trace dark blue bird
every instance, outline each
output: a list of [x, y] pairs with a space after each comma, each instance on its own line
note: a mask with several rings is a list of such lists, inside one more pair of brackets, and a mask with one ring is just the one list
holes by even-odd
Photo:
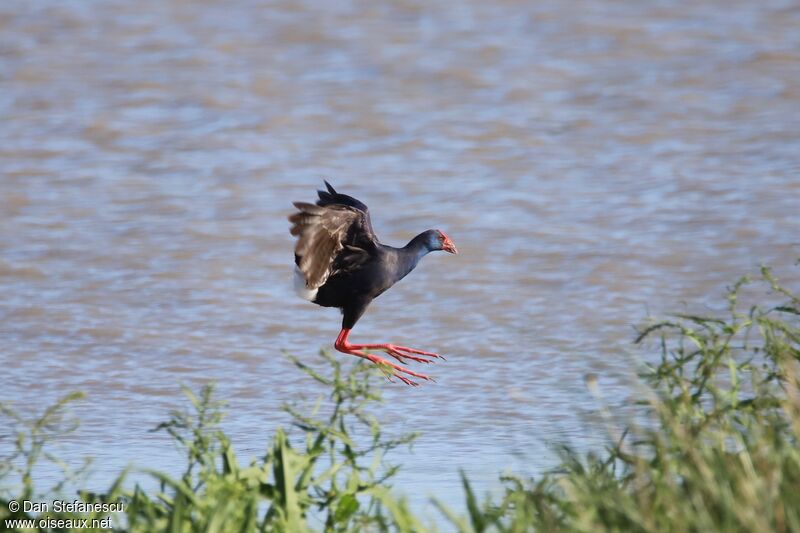
[[393, 376], [410, 385], [418, 385], [407, 376], [430, 380], [428, 376], [410, 370], [371, 353], [367, 350], [380, 350], [404, 364], [407, 360], [429, 363], [441, 356], [434, 353], [392, 344], [350, 344], [347, 337], [372, 300], [384, 292], [414, 269], [422, 257], [432, 251], [442, 250], [455, 254], [457, 250], [454, 244], [441, 230], [427, 230], [414, 237], [405, 247], [397, 248], [380, 243], [373, 231], [367, 206], [353, 197], [339, 193], [326, 181], [327, 191], [318, 191], [319, 199], [315, 204], [294, 202], [298, 211], [288, 218], [292, 224], [291, 234], [298, 237], [295, 249], [295, 286], [302, 297], [322, 306], [340, 308], [343, 314], [342, 327], [334, 345], [338, 351], [362, 357], [380, 365], [388, 365]]

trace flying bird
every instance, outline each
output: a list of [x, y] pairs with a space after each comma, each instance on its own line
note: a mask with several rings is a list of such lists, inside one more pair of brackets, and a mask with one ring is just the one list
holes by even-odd
[[433, 251], [442, 250], [454, 254], [458, 253], [456, 247], [444, 232], [432, 229], [422, 232], [400, 249], [380, 243], [373, 230], [367, 206], [353, 197], [339, 193], [325, 180], [327, 191], [318, 191], [319, 198], [315, 204], [300, 202], [292, 204], [299, 210], [290, 216], [291, 234], [297, 237], [295, 249], [295, 288], [302, 297], [321, 306], [339, 308], [343, 315], [341, 330], [334, 345], [338, 351], [364, 358], [386, 369], [390, 375], [409, 385], [418, 385], [411, 377], [431, 381], [428, 376], [415, 372], [370, 352], [376, 350], [382, 351], [404, 365], [408, 361], [428, 363], [442, 357], [435, 353], [389, 343], [375, 344], [351, 344], [348, 340], [350, 332], [372, 301], [413, 270], [422, 257]]

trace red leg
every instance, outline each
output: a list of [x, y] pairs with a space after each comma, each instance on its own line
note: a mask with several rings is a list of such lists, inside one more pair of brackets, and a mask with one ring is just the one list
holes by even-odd
[[401, 363], [405, 363], [404, 359], [427, 363], [432, 361], [410, 354], [414, 353], [434, 358], [441, 357], [436, 354], [390, 344], [350, 344], [347, 340], [351, 329], [342, 329], [335, 343], [335, 347], [338, 351], [367, 359], [380, 366], [389, 366], [391, 375], [406, 384], [416, 386], [417, 383], [402, 375], [407, 374], [424, 380], [433, 381], [429, 376], [412, 371], [364, 350], [373, 349], [383, 350]]
[[[423, 363], [430, 363], [437, 358], [444, 360], [444, 357], [435, 353], [393, 344], [389, 343], [381, 344], [349, 344], [347, 340], [350, 330], [344, 328], [337, 339], [337, 343], [347, 348], [359, 350], [380, 350], [395, 358], [402, 363], [406, 363], [405, 359]], [[412, 354], [417, 354], [426, 357], [420, 357]]]

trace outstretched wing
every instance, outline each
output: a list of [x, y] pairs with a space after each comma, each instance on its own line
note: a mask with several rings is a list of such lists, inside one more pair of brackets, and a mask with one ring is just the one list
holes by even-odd
[[339, 194], [325, 181], [328, 191], [319, 191], [319, 199], [316, 205], [302, 202], [293, 203], [299, 211], [289, 217], [292, 226], [290, 232], [298, 238], [295, 248], [295, 262], [305, 281], [306, 288], [312, 290], [322, 286], [329, 277], [338, 271], [353, 269], [363, 264], [371, 258], [375, 251], [377, 240], [373, 232], [366, 205], [356, 199], [346, 195]]

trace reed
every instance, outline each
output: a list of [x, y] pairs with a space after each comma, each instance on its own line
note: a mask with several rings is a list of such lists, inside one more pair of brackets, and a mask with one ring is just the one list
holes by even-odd
[[[758, 276], [742, 278], [727, 291], [727, 312], [720, 316], [678, 315], [669, 320], [653, 322], [642, 329], [637, 341], [654, 350], [656, 360], [644, 365], [641, 375], [643, 383], [637, 416], [624, 418], [629, 422], [608, 429], [609, 444], [604, 453], [583, 456], [563, 447], [560, 467], [538, 479], [508, 478], [504, 496], [496, 501], [488, 499], [479, 505], [466, 479], [464, 483], [469, 516], [459, 517], [447, 509], [442, 509], [459, 531], [643, 531], [652, 532], [675, 531], [800, 531], [800, 401], [798, 365], [800, 361], [800, 299], [780, 284], [768, 268], [763, 268]], [[608, 413], [607, 405], [598, 409]]]

